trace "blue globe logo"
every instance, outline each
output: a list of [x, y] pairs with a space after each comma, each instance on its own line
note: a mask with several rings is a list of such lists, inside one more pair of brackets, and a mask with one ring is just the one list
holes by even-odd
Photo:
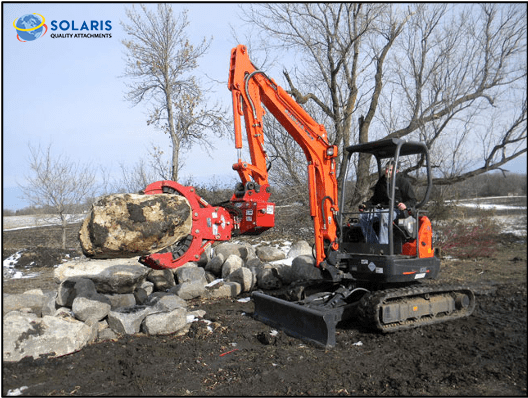
[[44, 35], [47, 31], [47, 25], [45, 25], [45, 20], [43, 16], [39, 14], [34, 13], [32, 14], [27, 14], [17, 19], [13, 23], [13, 25], [17, 31], [17, 37], [19, 41], [33, 41], [39, 38]]

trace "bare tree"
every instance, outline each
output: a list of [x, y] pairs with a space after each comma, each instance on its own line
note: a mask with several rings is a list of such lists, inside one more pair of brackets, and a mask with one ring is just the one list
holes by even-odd
[[[290, 94], [301, 104], [314, 103], [326, 116], [318, 122], [326, 125], [332, 141], [343, 152], [348, 145], [393, 137], [424, 140], [430, 148], [433, 157], [437, 184], [449, 184], [498, 168], [526, 151], [526, 6], [519, 4], [442, 4], [262, 3], [244, 9], [246, 19], [259, 28], [268, 46], [295, 56], [298, 66], [285, 70], [284, 75]], [[360, 156], [357, 164], [354, 202], [358, 203], [367, 195], [370, 182], [369, 157]], [[338, 176], [340, 184], [345, 177], [342, 162]]]
[[26, 185], [20, 185], [28, 201], [31, 205], [38, 207], [46, 207], [52, 210], [60, 219], [62, 231], [62, 248], [66, 250], [66, 229], [72, 210], [81, 204], [85, 203], [86, 198], [91, 198], [95, 196], [96, 188], [96, 172], [89, 166], [74, 162], [64, 155], [52, 156], [51, 144], [46, 148], [34, 147], [29, 144], [30, 156], [29, 160], [31, 175], [26, 177]]
[[120, 162], [119, 166], [121, 171], [121, 177], [119, 181], [114, 184], [114, 192], [139, 192], [151, 183], [159, 179], [154, 171], [148, 165], [142, 157], [131, 167]]
[[147, 161], [142, 157], [137, 160], [135, 164], [131, 166], [121, 163], [119, 165], [121, 171], [119, 179], [113, 183], [113, 192], [141, 192], [146, 186], [155, 181], [171, 179], [171, 168], [169, 163], [164, 156], [164, 151], [153, 144], [146, 155]]
[[135, 6], [125, 11], [129, 22], [121, 24], [130, 39], [122, 41], [126, 48], [126, 65], [125, 76], [132, 79], [126, 98], [135, 105], [147, 100], [153, 107], [147, 123], [154, 125], [170, 135], [172, 150], [172, 179], [177, 181], [182, 149], [187, 149], [194, 143], [207, 143], [206, 138], [207, 130], [221, 135], [225, 128], [224, 111], [217, 105], [209, 107], [205, 106], [204, 89], [200, 87], [198, 80], [191, 73], [198, 65], [197, 61], [209, 49], [209, 42], [204, 39], [199, 45], [192, 45], [186, 35], [186, 30], [189, 24], [186, 10], [175, 16], [170, 4], [157, 4], [157, 12], [151, 12], [144, 3], [139, 5], [140, 11], [136, 11]]

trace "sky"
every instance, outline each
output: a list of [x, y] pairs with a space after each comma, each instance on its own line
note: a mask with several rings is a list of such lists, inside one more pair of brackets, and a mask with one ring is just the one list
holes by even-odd
[[[169, 150], [169, 137], [146, 123], [148, 104], [134, 106], [124, 100], [127, 79], [121, 77], [124, 72], [124, 47], [120, 40], [126, 38], [119, 21], [126, 21], [125, 8], [131, 8], [128, 3], [2, 3], [2, 19], [2, 209], [16, 210], [28, 206], [19, 185], [24, 185], [29, 172], [29, 145], [46, 147], [51, 144], [55, 155], [66, 154], [73, 160], [102, 167], [118, 176], [120, 164], [133, 167], [140, 158], [146, 158], [152, 144]], [[173, 11], [180, 12], [187, 8], [189, 23], [188, 36], [197, 44], [204, 38], [213, 39], [208, 53], [198, 61], [200, 65], [196, 72], [205, 82], [207, 78], [213, 79], [211, 101], [218, 101], [230, 109], [231, 97], [227, 84], [230, 50], [238, 44], [233, 37], [232, 28], [238, 37], [243, 37], [248, 27], [241, 23], [239, 5], [234, 3], [173, 3]], [[233, 140], [228, 137], [222, 139], [214, 138], [216, 148], [209, 157], [198, 145], [185, 155], [186, 161], [181, 173], [181, 182], [191, 177], [197, 182], [206, 184], [214, 180], [234, 185], [238, 177], [231, 167], [237, 160]], [[110, 21], [111, 30], [94, 32], [112, 34], [107, 38], [52, 38], [53, 34], [77, 33], [70, 30], [50, 30], [62, 21], [73, 22], [78, 28], [85, 21]], [[44, 16], [48, 30], [44, 36], [34, 41], [20, 42], [12, 23], [23, 15], [33, 13]], [[507, 164], [505, 168], [515, 172], [526, 173], [526, 155]], [[270, 77], [279, 77], [279, 70], [271, 72]]]
[[[19, 209], [29, 205], [22, 197], [19, 184], [25, 185], [25, 179], [29, 172], [29, 145], [46, 147], [51, 143], [53, 155], [67, 154], [71, 159], [100, 166], [119, 174], [121, 162], [132, 167], [140, 157], [145, 157], [153, 144], [169, 150], [169, 136], [146, 124], [148, 104], [134, 106], [124, 100], [127, 79], [122, 77], [124, 70], [124, 46], [120, 41], [126, 37], [119, 21], [126, 21], [125, 8], [131, 8], [129, 3], [92, 3], [28, 3], [10, 4], [2, 3], [3, 77], [2, 81], [3, 131], [2, 161], [3, 209]], [[200, 59], [197, 74], [203, 80], [214, 79], [212, 100], [219, 101], [230, 110], [231, 98], [227, 85], [230, 51], [238, 44], [232, 36], [230, 25], [237, 26], [238, 4], [225, 4], [173, 3], [173, 11], [180, 12], [187, 8], [190, 24], [187, 35], [198, 44], [204, 38], [213, 38], [209, 52]], [[198, 182], [207, 182], [214, 176], [216, 180], [236, 183], [236, 174], [231, 167], [237, 160], [233, 141], [227, 137], [223, 139], [215, 138], [217, 149], [209, 156], [198, 147], [193, 147], [186, 156], [186, 162], [181, 174], [182, 181], [191, 176]], [[111, 30], [93, 33], [111, 33], [111, 38], [52, 38], [52, 34], [78, 33], [71, 30], [50, 30], [64, 20], [80, 27], [84, 21], [111, 21]], [[19, 42], [12, 22], [24, 15], [33, 13], [43, 15], [48, 29], [45, 35], [34, 41]]]

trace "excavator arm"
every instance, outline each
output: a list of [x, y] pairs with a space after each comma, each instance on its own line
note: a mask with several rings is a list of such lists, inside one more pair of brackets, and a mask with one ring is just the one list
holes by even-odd
[[[237, 171], [244, 185], [253, 182], [259, 186], [268, 188], [267, 158], [263, 128], [264, 107], [276, 118], [302, 149], [307, 160], [310, 214], [314, 222], [316, 257], [316, 265], [324, 268], [325, 251], [329, 246], [337, 251], [337, 234], [338, 190], [336, 174], [336, 158], [338, 154], [337, 146], [330, 144], [324, 126], [315, 122], [291, 96], [264, 73], [256, 68], [250, 60], [246, 46], [240, 45], [232, 50], [231, 55], [228, 86], [232, 93], [235, 136], [235, 144], [238, 154], [238, 162], [233, 165], [233, 169]], [[251, 163], [242, 160], [243, 135], [241, 116], [243, 116], [246, 131]], [[233, 201], [238, 200], [234, 194]]]

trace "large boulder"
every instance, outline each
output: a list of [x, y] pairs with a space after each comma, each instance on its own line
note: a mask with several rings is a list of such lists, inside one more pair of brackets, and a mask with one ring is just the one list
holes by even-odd
[[[61, 265], [54, 270], [54, 278], [57, 283], [61, 283], [69, 279], [76, 280], [80, 278], [85, 278], [93, 281], [99, 293], [120, 294], [133, 293], [135, 289], [145, 281], [151, 269], [138, 263], [136, 259], [110, 259], [108, 260], [81, 260], [65, 263]], [[59, 291], [59, 297], [61, 297], [66, 301], [71, 298], [67, 292], [63, 295]], [[65, 303], [59, 302], [60, 305], [68, 305]], [[73, 285], [72, 281], [69, 285]]]
[[93, 204], [90, 212], [83, 222], [79, 234], [80, 241], [83, 252], [87, 257], [98, 258], [122, 258], [148, 255], [159, 251], [176, 243], [191, 233], [192, 223], [191, 208], [187, 200], [180, 195], [170, 194], [143, 195], [139, 194], [116, 194], [102, 197]]
[[60, 356], [77, 351], [93, 340], [93, 332], [91, 327], [82, 322], [67, 318], [61, 318], [50, 316], [39, 317], [35, 314], [26, 314], [16, 311], [12, 311], [4, 316], [2, 333], [3, 337], [3, 361], [18, 361], [24, 357], [29, 356], [35, 359], [42, 355]]

